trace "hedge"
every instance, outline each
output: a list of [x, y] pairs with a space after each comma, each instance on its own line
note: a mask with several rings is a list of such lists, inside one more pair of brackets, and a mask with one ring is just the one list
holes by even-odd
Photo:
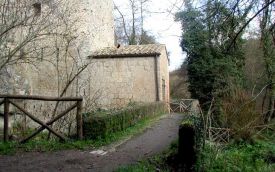
[[179, 128], [179, 144], [178, 151], [181, 162], [185, 171], [195, 171], [195, 166], [198, 161], [198, 159], [200, 156], [201, 150], [203, 146], [204, 142], [203, 133], [203, 124], [202, 120], [199, 116], [193, 115], [188, 115], [181, 124]]
[[138, 122], [145, 119], [151, 119], [160, 115], [167, 113], [167, 107], [165, 103], [160, 102], [156, 102], [156, 103], [145, 104], [132, 106], [119, 110], [114, 111], [96, 112], [92, 112], [84, 115], [83, 126], [83, 133], [85, 138], [88, 139], [94, 139], [99, 137], [103, 138], [107, 136], [108, 134], [116, 132], [122, 131], [134, 125]]

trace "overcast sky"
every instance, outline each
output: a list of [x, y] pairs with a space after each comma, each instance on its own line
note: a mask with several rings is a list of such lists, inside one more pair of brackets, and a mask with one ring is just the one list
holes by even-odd
[[[174, 22], [174, 13], [179, 10], [175, 6], [181, 6], [182, 0], [151, 0], [151, 1], [146, 8], [150, 10], [146, 15], [144, 23], [144, 29], [148, 31], [156, 37], [158, 42], [162, 44], [166, 44], [168, 53], [170, 54], [170, 64], [169, 69], [171, 71], [179, 67], [183, 61], [185, 57], [181, 50], [180, 45], [179, 47], [180, 41], [181, 30], [180, 23]], [[121, 11], [126, 11], [127, 7], [127, 0], [114, 0], [114, 3], [119, 6]]]

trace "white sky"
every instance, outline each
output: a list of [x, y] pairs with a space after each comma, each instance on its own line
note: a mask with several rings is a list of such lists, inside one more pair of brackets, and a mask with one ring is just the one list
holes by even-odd
[[[158, 42], [162, 44], [166, 44], [168, 53], [170, 54], [170, 65], [169, 67], [170, 71], [174, 70], [180, 67], [185, 57], [179, 45], [180, 43], [180, 36], [182, 32], [180, 24], [174, 21], [174, 14], [177, 10], [177, 8], [173, 7], [176, 2], [178, 6], [182, 4], [183, 0], [151, 0], [151, 2], [147, 8], [149, 10], [154, 13], [148, 13], [145, 18], [144, 25], [144, 29], [155, 36]], [[125, 11], [127, 7], [126, 5], [128, 0], [114, 0], [114, 3], [119, 6], [121, 11]], [[171, 14], [167, 11], [173, 9]]]

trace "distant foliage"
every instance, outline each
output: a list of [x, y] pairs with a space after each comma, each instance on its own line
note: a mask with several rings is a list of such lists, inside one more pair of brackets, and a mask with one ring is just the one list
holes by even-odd
[[189, 86], [188, 80], [187, 71], [186, 67], [182, 67], [181, 69], [171, 72], [170, 73], [170, 79], [169, 77], [170, 83], [170, 94], [172, 99], [183, 99], [190, 98], [190, 92], [188, 90], [188, 84]]

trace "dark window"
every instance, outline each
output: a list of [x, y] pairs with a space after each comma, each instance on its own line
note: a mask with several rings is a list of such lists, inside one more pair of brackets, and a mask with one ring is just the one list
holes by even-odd
[[41, 52], [40, 61], [43, 61], [44, 55], [44, 48], [41, 48]]
[[35, 15], [40, 15], [41, 13], [42, 7], [41, 3], [35, 3], [33, 4], [34, 12]]

